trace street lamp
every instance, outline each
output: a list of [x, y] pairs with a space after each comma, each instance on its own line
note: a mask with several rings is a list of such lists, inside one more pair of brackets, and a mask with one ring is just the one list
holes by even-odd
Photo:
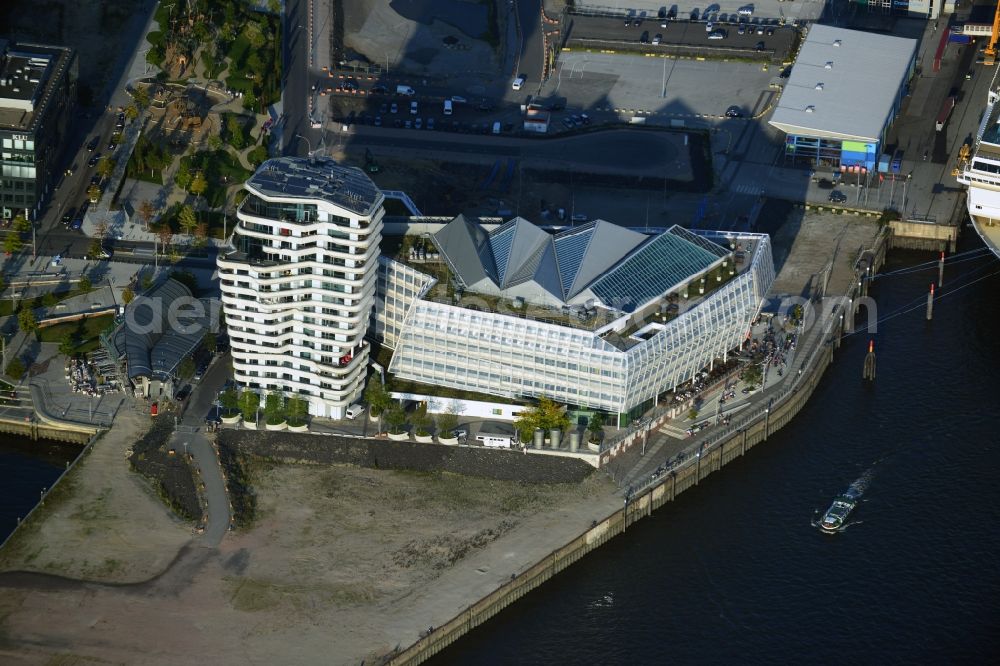
[[296, 138], [300, 138], [306, 141], [309, 150], [308, 151], [307, 156], [311, 157], [312, 155], [311, 142], [309, 138], [304, 136], [301, 134], [295, 134]]

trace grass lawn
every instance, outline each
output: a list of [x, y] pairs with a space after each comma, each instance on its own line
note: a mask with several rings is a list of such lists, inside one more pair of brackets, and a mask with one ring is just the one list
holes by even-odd
[[77, 343], [74, 353], [84, 353], [97, 349], [100, 345], [99, 335], [114, 322], [114, 314], [107, 314], [102, 316], [91, 317], [73, 322], [68, 322], [38, 329], [38, 339], [42, 342], [60, 342], [65, 335], [69, 334], [75, 336]]

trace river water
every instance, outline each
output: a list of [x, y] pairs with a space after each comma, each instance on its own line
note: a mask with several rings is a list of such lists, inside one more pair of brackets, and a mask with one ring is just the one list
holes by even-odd
[[[995, 259], [984, 257], [950, 265], [932, 323], [926, 321], [922, 304], [936, 267], [877, 279], [872, 288], [882, 320], [875, 335], [858, 334], [846, 339], [808, 405], [794, 420], [765, 443], [588, 556], [437, 656], [432, 663], [500, 664], [767, 663], [993, 663], [1000, 651], [1000, 482], [1000, 277]], [[833, 498], [862, 476], [869, 485], [847, 531], [825, 535], [811, 525], [815, 510], [824, 510]], [[927, 262], [931, 254], [892, 252], [884, 274]], [[878, 379], [871, 385], [860, 380], [869, 337], [876, 341]], [[917, 310], [883, 319], [913, 303]]]
[[34, 442], [28, 438], [0, 433], [0, 543], [16, 528], [18, 518], [26, 516], [39, 500], [42, 489], [50, 487], [66, 467], [81, 451], [83, 447], [42, 440]]

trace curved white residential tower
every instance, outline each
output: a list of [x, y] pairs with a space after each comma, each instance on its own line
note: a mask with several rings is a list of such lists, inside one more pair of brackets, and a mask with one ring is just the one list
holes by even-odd
[[374, 300], [383, 212], [383, 195], [361, 170], [342, 166], [330, 159], [282, 157], [266, 161], [246, 183], [247, 196], [237, 211], [238, 222], [229, 248], [218, 257], [224, 316], [230, 337], [236, 383], [262, 394], [274, 391], [307, 399], [311, 415], [342, 419], [345, 410], [362, 392], [370, 349], [364, 340]]

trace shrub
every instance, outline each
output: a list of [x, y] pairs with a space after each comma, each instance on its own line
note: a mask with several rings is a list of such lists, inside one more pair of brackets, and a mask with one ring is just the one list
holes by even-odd
[[6, 374], [10, 377], [16, 380], [22, 379], [26, 371], [24, 363], [20, 358], [16, 357], [10, 361], [6, 369]]

